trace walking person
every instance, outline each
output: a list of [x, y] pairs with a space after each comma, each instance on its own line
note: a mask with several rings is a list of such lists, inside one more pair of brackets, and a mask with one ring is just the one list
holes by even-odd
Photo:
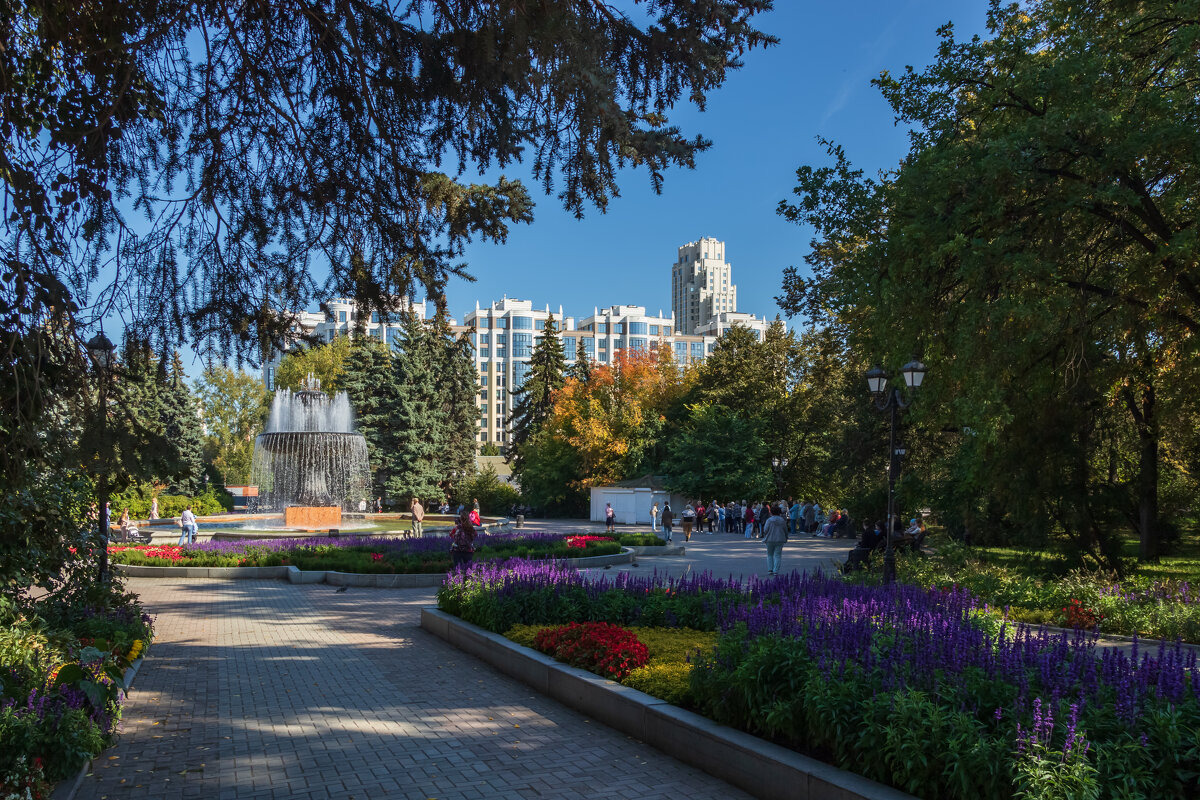
[[156, 496], [152, 498], [150, 510], [149, 519], [153, 521], [159, 519], [159, 508], [158, 497]]
[[411, 531], [413, 536], [419, 537], [423, 536], [423, 521], [425, 514], [425, 510], [418, 498], [414, 497], [410, 501], [411, 524]]
[[375, 510], [377, 514], [381, 514], [383, 510], [383, 505], [381, 496], [377, 496], [375, 503]]
[[726, 532], [726, 505], [718, 504], [716, 508], [717, 518], [717, 528], [719, 532], [724, 533]]
[[196, 518], [192, 510], [191, 504], [188, 504], [182, 513], [180, 518], [181, 534], [178, 543], [180, 546], [187, 544], [194, 543], [198, 529]]
[[672, 541], [672, 528], [674, 520], [673, 512], [668, 502], [663, 505], [662, 516], [663, 527], [666, 534], [666, 540], [669, 545]]
[[452, 568], [456, 570], [471, 563], [474, 550], [474, 543], [476, 536], [476, 530], [470, 519], [468, 512], [464, 511], [459, 516], [455, 525], [450, 534], [451, 544]]
[[681, 522], [685, 537], [685, 542], [690, 541], [690, 537], [696, 517], [696, 511], [690, 503], [686, 505], [681, 517]]
[[763, 525], [763, 533], [762, 538], [766, 546], [768, 569], [768, 576], [776, 576], [780, 574], [783, 545], [788, 539], [787, 528], [780, 506], [769, 508], [770, 516]]
[[744, 506], [742, 521], [744, 534], [745, 538], [752, 538], [755, 522], [754, 508], [747, 503]]
[[652, 506], [650, 513], [652, 520], [652, 532], [657, 533], [659, 529], [659, 506], [656, 501]]
[[606, 503], [605, 514], [606, 528], [606, 532], [611, 533], [615, 533], [615, 512], [610, 503]]

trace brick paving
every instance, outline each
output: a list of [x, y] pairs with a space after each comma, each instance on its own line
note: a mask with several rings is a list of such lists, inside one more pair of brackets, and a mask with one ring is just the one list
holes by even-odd
[[433, 590], [350, 589], [339, 594], [330, 585], [292, 585], [281, 581], [134, 579], [128, 583], [156, 618], [157, 638], [138, 675], [125, 712], [124, 731], [118, 745], [103, 754], [81, 786], [78, 798], [264, 798], [389, 798], [453, 800], [497, 798], [745, 798], [745, 793], [541, 696], [419, 629], [419, 608], [433, 603]]

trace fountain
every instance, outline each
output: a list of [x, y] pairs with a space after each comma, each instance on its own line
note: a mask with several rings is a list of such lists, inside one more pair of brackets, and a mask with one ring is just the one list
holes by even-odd
[[353, 414], [346, 392], [341, 392], [331, 398], [320, 390], [320, 382], [310, 373], [301, 391], [280, 390], [275, 394], [264, 432], [256, 438], [252, 464], [252, 479], [259, 486], [261, 508], [283, 509], [285, 527], [316, 530], [340, 527], [342, 509], [351, 510], [368, 497], [370, 481], [366, 442], [363, 435], [353, 432]]

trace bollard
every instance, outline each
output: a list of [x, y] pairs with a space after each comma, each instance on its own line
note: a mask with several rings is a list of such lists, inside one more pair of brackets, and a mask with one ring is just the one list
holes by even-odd
[[329, 537], [334, 538], [340, 538], [340, 530], [336, 528], [333, 529], [329, 529], [328, 532]]
[[524, 524], [524, 515], [519, 513], [516, 517], [516, 528], [523, 528]]

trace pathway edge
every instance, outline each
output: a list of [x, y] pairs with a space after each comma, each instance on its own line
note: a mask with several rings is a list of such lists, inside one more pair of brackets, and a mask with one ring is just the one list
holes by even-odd
[[915, 800], [912, 795], [800, 754], [747, 733], [723, 725], [639, 691], [565, 664], [435, 608], [421, 609], [421, 628], [544, 694], [619, 731], [655, 747], [673, 757], [765, 800]]

